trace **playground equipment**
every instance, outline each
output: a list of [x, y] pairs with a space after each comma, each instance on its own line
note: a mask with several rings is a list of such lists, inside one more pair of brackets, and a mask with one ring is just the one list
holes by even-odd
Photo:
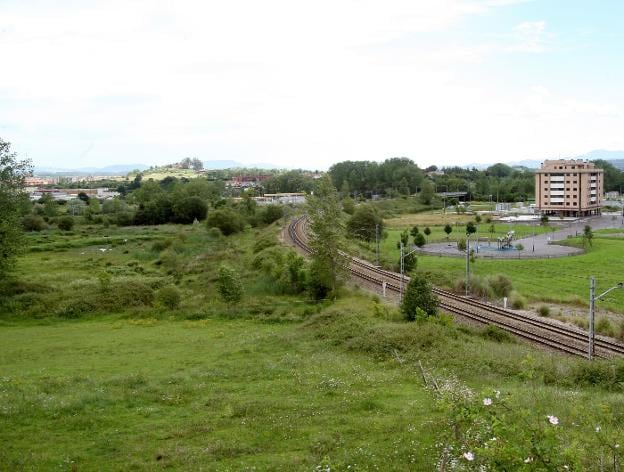
[[508, 231], [506, 235], [501, 237], [497, 238], [498, 245], [498, 249], [501, 250], [510, 249], [512, 248], [512, 244], [515, 236], [515, 231], [511, 230], [512, 231]]

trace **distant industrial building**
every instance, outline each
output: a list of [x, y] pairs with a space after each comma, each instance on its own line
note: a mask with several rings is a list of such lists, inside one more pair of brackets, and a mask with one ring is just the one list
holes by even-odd
[[536, 209], [541, 213], [547, 215], [552, 214], [567, 217], [579, 217], [600, 214], [604, 184], [604, 171], [592, 163], [581, 160], [546, 160], [535, 174]]

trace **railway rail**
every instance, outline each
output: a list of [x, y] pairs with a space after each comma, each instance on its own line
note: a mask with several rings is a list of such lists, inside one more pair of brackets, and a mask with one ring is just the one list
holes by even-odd
[[[543, 320], [449, 292], [435, 287], [434, 291], [440, 300], [440, 307], [446, 311], [478, 323], [493, 325], [527, 341], [567, 354], [586, 357], [587, 353], [588, 333], [581, 330], [561, 325], [549, 320]], [[352, 257], [349, 269], [352, 276], [366, 282], [380, 291], [384, 289], [398, 299], [401, 290], [401, 275], [375, 266], [369, 262]], [[310, 254], [311, 250], [307, 244], [307, 217], [302, 217], [292, 221], [288, 227], [288, 234], [294, 245], [306, 254]], [[624, 355], [624, 345], [598, 335], [595, 339], [594, 357], [607, 358]], [[403, 287], [409, 283], [409, 277], [403, 275]]]

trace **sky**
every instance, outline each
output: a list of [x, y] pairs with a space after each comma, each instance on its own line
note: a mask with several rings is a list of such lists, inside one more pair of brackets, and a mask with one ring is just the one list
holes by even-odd
[[323, 169], [342, 160], [378, 160], [405, 155], [420, 165], [456, 165], [580, 155], [594, 149], [624, 150], [624, 28], [624, 3], [620, 0], [327, 0], [304, 1], [294, 0], [104, 0], [1, 0], [0, 11], [0, 139], [11, 142], [14, 151], [41, 166], [68, 168], [138, 163], [153, 165], [175, 162], [186, 156], [209, 160], [234, 160], [244, 164], [269, 163], [282, 167]]

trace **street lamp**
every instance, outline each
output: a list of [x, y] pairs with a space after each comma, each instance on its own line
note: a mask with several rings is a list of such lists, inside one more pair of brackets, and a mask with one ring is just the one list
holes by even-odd
[[589, 318], [589, 328], [588, 359], [592, 360], [594, 353], [594, 337], [595, 339], [594, 322], [595, 318], [594, 315], [595, 301], [601, 300], [602, 298], [610, 292], [616, 289], [624, 289], [624, 283], [622, 282], [618, 283], [616, 286], [612, 287], [604, 292], [599, 296], [595, 296], [595, 288], [596, 282], [594, 276], [590, 276], [590, 281]]
[[404, 273], [404, 258], [409, 256], [417, 251], [417, 249], [415, 249], [406, 254], [403, 254], [404, 250], [403, 242], [401, 240], [400, 245], [400, 274], [401, 278], [400, 283], [400, 302], [401, 304], [403, 299]]

